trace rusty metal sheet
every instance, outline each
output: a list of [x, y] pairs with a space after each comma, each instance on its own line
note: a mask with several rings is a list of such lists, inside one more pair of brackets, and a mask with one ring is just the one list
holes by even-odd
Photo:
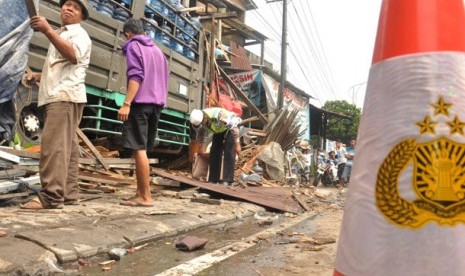
[[246, 53], [245, 49], [237, 44], [236, 42], [232, 41], [230, 43], [230, 50], [234, 55], [231, 56], [231, 62], [232, 68], [237, 69], [245, 70], [248, 71], [253, 70]]
[[292, 193], [291, 189], [282, 187], [276, 188], [279, 192], [268, 190], [273, 188], [255, 188], [227, 187], [220, 185], [198, 181], [184, 176], [174, 175], [160, 169], [153, 168], [151, 171], [160, 176], [175, 180], [190, 185], [194, 186], [240, 199], [262, 206], [278, 210], [297, 214], [301, 212], [302, 210], [301, 206], [292, 198]]

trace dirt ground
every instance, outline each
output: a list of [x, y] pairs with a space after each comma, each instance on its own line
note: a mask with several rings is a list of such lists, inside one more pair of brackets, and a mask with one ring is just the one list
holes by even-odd
[[[288, 229], [283, 229], [281, 235], [277, 235], [270, 239], [261, 242], [252, 248], [238, 255], [232, 257], [202, 275], [263, 275], [272, 276], [291, 275], [314, 276], [332, 276], [333, 272], [341, 221], [342, 220], [345, 191], [342, 192], [334, 188], [322, 188], [332, 194], [323, 202], [315, 203], [311, 210], [318, 214]], [[317, 239], [334, 240], [331, 244], [315, 245], [308, 242], [302, 242], [302, 240], [314, 238]]]

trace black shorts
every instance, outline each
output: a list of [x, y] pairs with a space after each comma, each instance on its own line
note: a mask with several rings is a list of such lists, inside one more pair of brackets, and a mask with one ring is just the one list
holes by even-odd
[[152, 104], [144, 104], [132, 103], [127, 121], [124, 122], [122, 136], [123, 147], [128, 149], [139, 150], [145, 150], [152, 151], [153, 147], [154, 147], [160, 115], [163, 107]]

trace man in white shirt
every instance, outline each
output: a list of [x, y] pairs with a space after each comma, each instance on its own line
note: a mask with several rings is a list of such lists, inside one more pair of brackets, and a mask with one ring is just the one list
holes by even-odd
[[42, 73], [34, 73], [28, 82], [40, 82], [39, 89], [38, 105], [44, 108], [46, 117], [41, 142], [41, 153], [39, 167], [42, 189], [38, 196], [25, 204], [21, 205], [21, 208], [30, 209], [54, 209], [63, 208], [63, 205], [78, 205], [78, 176], [79, 142], [76, 132], [79, 126], [85, 104], [87, 100], [85, 83], [86, 71], [89, 65], [91, 50], [91, 41], [86, 31], [81, 27], [80, 22], [88, 18], [87, 0], [60, 0], [62, 27], [55, 31], [45, 17], [37, 16], [32, 17], [30, 24], [31, 28], [44, 34], [51, 42], [43, 68]]

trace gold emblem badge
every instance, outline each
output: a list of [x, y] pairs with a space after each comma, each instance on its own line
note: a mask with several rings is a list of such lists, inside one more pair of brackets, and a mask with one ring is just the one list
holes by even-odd
[[[391, 222], [400, 226], [417, 229], [429, 221], [434, 221], [441, 225], [454, 225], [459, 222], [465, 222], [465, 144], [456, 142], [446, 137], [441, 137], [428, 142], [419, 142], [413, 139], [408, 139], [401, 142], [392, 149], [383, 162], [378, 172], [376, 187], [376, 200], [377, 206], [383, 215]], [[423, 121], [417, 123], [421, 134], [436, 134], [435, 130], [439, 122], [432, 120], [442, 115], [449, 121], [445, 123], [450, 128], [450, 136], [457, 135], [464, 135], [465, 123], [460, 121], [457, 116], [450, 120], [449, 108], [453, 105], [445, 102], [441, 96], [437, 103], [431, 105], [434, 109], [433, 119], [426, 115]], [[400, 195], [398, 187], [399, 177], [408, 166], [413, 166], [412, 181], [412, 187], [418, 199], [411, 201], [405, 199]]]

